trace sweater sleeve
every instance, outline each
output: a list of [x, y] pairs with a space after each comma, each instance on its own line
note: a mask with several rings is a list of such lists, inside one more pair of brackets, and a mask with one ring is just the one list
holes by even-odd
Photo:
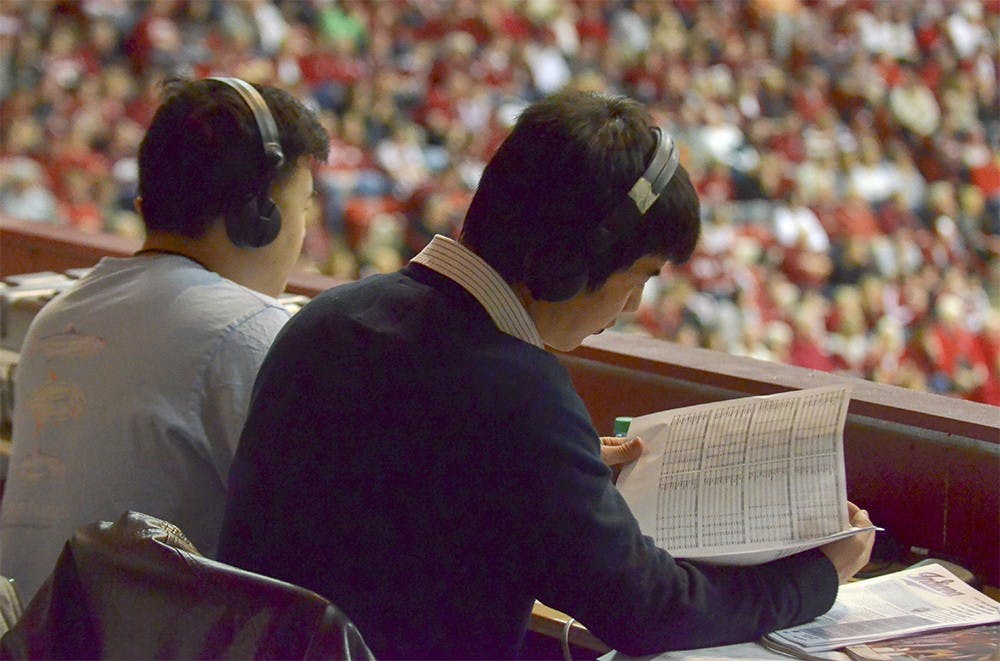
[[805, 622], [829, 610], [836, 596], [838, 580], [833, 564], [817, 549], [762, 565], [731, 567], [676, 560], [640, 532], [637, 521], [611, 481], [611, 474], [600, 459], [599, 438], [569, 380], [550, 377], [530, 407], [522, 438], [524, 461], [515, 463], [514, 470], [526, 473], [522, 478], [539, 486], [530, 499], [519, 503], [533, 520], [531, 544], [525, 546], [531, 588], [539, 600], [576, 618], [606, 643], [623, 652], [634, 655], [751, 641], [769, 631]]

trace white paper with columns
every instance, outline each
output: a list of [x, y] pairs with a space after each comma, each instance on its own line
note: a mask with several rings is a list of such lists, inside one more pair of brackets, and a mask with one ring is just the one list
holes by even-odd
[[639, 521], [641, 529], [675, 557], [727, 564], [760, 564], [863, 531], [849, 525], [842, 437], [850, 396], [847, 387], [820, 387], [766, 396], [742, 398], [666, 411], [633, 418], [628, 435], [642, 437], [645, 449], [641, 457], [623, 470], [616, 485]]

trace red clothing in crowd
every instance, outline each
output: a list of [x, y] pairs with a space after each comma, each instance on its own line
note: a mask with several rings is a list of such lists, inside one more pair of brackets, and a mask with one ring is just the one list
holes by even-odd
[[970, 181], [979, 188], [987, 199], [1000, 199], [1000, 156], [996, 156], [982, 165], [970, 168], [969, 173]]
[[959, 324], [946, 324], [939, 321], [933, 323], [930, 329], [930, 340], [937, 353], [935, 357], [937, 365], [945, 374], [952, 378], [956, 376], [961, 361], [967, 365], [982, 362], [974, 335]]
[[800, 367], [830, 372], [836, 369], [837, 365], [833, 358], [812, 339], [800, 333], [796, 333], [789, 350], [788, 359], [789, 363]]
[[994, 406], [1000, 406], [1000, 331], [991, 333], [984, 331], [975, 338], [979, 353], [986, 366], [986, 381], [970, 393], [969, 399]]
[[877, 217], [868, 204], [862, 199], [858, 197], [848, 197], [843, 203], [836, 208], [833, 214], [834, 222], [834, 230], [836, 237], [855, 237], [872, 238], [882, 233]]

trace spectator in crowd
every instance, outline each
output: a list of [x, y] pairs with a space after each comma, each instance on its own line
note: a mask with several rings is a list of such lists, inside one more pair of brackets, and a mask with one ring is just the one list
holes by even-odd
[[[329, 139], [310, 111], [287, 92], [269, 87], [238, 89], [217, 80], [173, 81], [167, 85], [164, 99], [143, 140], [138, 153], [139, 199], [146, 234], [142, 249], [130, 258], [105, 258], [71, 288], [46, 305], [32, 321], [21, 350], [15, 382], [18, 400], [13, 419], [13, 451], [0, 509], [0, 572], [15, 580], [24, 600], [30, 599], [52, 568], [66, 540], [78, 527], [92, 521], [116, 519], [124, 510], [136, 510], [176, 523], [202, 553], [213, 558], [224, 505], [229, 467], [245, 417], [251, 388], [264, 353], [290, 314], [277, 300], [301, 251], [306, 215], [313, 199], [311, 163], [326, 156]], [[272, 128], [254, 118], [261, 110], [271, 116]]]
[[901, 128], [922, 137], [930, 136], [939, 128], [941, 113], [938, 101], [932, 91], [923, 83], [912, 69], [906, 68], [903, 72], [902, 82], [893, 87], [888, 95], [889, 108]]
[[13, 157], [4, 159], [4, 173], [0, 179], [0, 213], [24, 220], [47, 223], [56, 223], [60, 221], [58, 201], [50, 186], [46, 182], [47, 174], [37, 162], [27, 157]]

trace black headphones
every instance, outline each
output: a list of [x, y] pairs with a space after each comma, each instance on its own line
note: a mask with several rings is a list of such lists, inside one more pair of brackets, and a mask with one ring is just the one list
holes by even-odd
[[544, 244], [526, 255], [524, 265], [524, 281], [535, 298], [554, 302], [570, 299], [585, 287], [589, 274], [591, 261], [611, 249], [614, 243], [637, 226], [651, 206], [662, 194], [679, 166], [679, 155], [672, 137], [659, 127], [652, 127], [656, 142], [653, 156], [645, 170], [628, 192], [626, 197], [595, 227], [583, 239], [583, 248], [563, 242], [556, 244]]
[[245, 202], [237, 203], [225, 216], [227, 235], [235, 246], [253, 248], [265, 246], [272, 242], [281, 230], [281, 211], [269, 195], [269, 187], [275, 172], [284, 162], [284, 155], [280, 144], [277, 126], [262, 95], [250, 84], [240, 79], [231, 77], [211, 77], [206, 79], [219, 82], [235, 90], [251, 110], [258, 128], [268, 169], [264, 174], [260, 183]]

